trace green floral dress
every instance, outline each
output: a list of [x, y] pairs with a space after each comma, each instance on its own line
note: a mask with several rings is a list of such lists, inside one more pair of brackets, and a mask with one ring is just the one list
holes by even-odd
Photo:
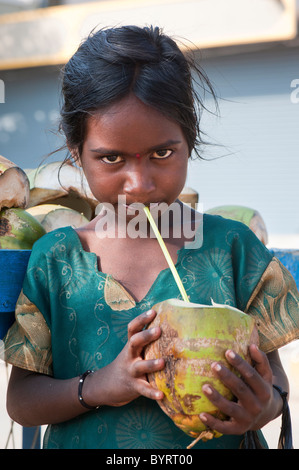
[[[169, 298], [181, 298], [170, 269], [162, 270], [145, 297], [139, 303], [112, 277], [99, 271], [96, 254], [84, 251], [76, 231], [69, 226], [49, 233], [34, 244], [22, 290], [16, 306], [16, 320], [5, 338], [5, 355], [7, 361], [19, 367], [62, 379], [75, 377], [89, 369], [98, 369], [112, 362], [127, 342], [127, 325], [136, 316], [149, 309], [156, 303]], [[234, 306], [255, 317], [260, 337], [260, 346], [266, 353], [278, 348], [299, 337], [299, 295], [294, 281], [290, 274], [245, 225], [213, 215], [203, 215], [203, 238], [200, 246], [187, 245], [178, 251], [177, 268], [191, 302], [211, 305], [211, 299], [215, 302]], [[126, 406], [114, 407], [104, 406], [97, 410], [88, 412], [72, 420], [48, 427], [45, 434], [44, 448], [127, 449], [185, 449], [193, 440], [175, 426], [163, 412], [155, 401], [140, 397]], [[238, 448], [243, 436], [223, 436], [204, 443], [200, 441], [194, 448]]]

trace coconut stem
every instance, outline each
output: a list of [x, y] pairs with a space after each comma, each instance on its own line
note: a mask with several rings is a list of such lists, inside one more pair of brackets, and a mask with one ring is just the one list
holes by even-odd
[[184, 301], [189, 302], [189, 299], [185, 290], [182, 283], [171, 257], [165, 244], [163, 239], [153, 218], [148, 207], [145, 207], [144, 210], [146, 214], [152, 228], [160, 245], [160, 246], [165, 257], [171, 270], [178, 287], [182, 296]]
[[187, 447], [187, 449], [191, 449], [198, 441], [202, 439], [209, 440], [213, 438], [213, 432], [209, 431], [202, 431], [197, 438], [190, 443]]

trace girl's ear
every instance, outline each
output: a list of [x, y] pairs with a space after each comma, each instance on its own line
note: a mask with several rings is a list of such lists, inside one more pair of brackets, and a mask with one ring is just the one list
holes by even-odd
[[77, 166], [81, 167], [81, 160], [79, 154], [78, 149], [71, 148], [68, 146], [69, 151], [71, 155], [71, 159]]

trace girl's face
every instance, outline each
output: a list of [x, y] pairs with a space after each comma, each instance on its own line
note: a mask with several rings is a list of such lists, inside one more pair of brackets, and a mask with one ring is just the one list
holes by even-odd
[[132, 94], [118, 103], [88, 119], [85, 139], [81, 157], [81, 163], [92, 192], [99, 202], [112, 204], [117, 211], [118, 196], [125, 196], [126, 204], [139, 203], [146, 205], [153, 203], [165, 203], [169, 205], [175, 201], [183, 189], [186, 180], [189, 152], [187, 142], [179, 125], [151, 107], [146, 105]]

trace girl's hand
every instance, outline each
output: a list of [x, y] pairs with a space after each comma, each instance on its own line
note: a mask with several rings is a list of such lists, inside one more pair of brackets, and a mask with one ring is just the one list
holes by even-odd
[[123, 349], [113, 362], [107, 366], [97, 371], [86, 379], [91, 379], [87, 382], [86, 393], [83, 391], [84, 399], [88, 404], [97, 406], [98, 405], [121, 406], [128, 403], [134, 399], [141, 395], [151, 399], [158, 400], [164, 397], [163, 392], [157, 390], [152, 387], [147, 380], [147, 374], [164, 368], [164, 359], [150, 360], [143, 360], [143, 353], [144, 347], [153, 341], [159, 338], [161, 331], [160, 327], [154, 328], [144, 329], [154, 318], [157, 313], [151, 310], [140, 315], [131, 321], [128, 326], [128, 341]]
[[210, 401], [228, 416], [228, 420], [222, 421], [204, 412], [199, 416], [206, 426], [223, 434], [234, 434], [239, 435], [244, 433], [249, 430], [257, 430], [276, 417], [280, 404], [274, 396], [274, 392], [272, 384], [272, 371], [267, 356], [254, 345], [250, 345], [250, 352], [254, 367], [230, 350], [226, 352], [226, 357], [229, 363], [240, 373], [241, 377], [237, 377], [235, 374], [225, 367], [217, 363], [212, 364], [212, 368], [214, 375], [220, 379], [232, 392], [237, 401], [230, 401], [221, 396], [213, 387], [207, 384], [203, 386], [203, 391]]

